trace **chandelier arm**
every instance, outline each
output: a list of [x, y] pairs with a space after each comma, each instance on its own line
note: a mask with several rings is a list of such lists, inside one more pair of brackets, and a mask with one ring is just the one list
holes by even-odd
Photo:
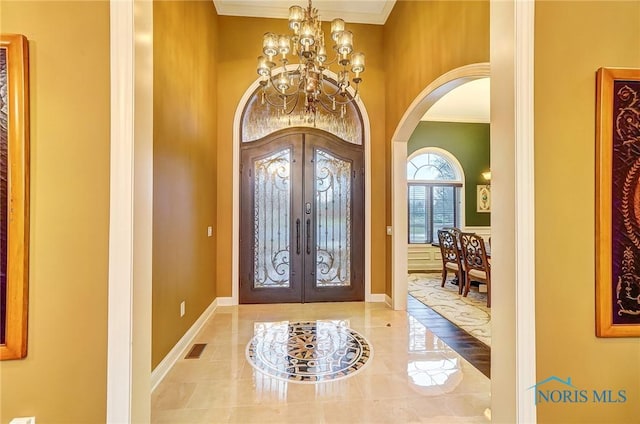
[[346, 97], [348, 99], [345, 101], [340, 101], [336, 98], [334, 96], [335, 101], [337, 105], [346, 105], [352, 103], [354, 103], [358, 94], [358, 89], [356, 86], [356, 89], [353, 94], [349, 93], [342, 97]]
[[297, 105], [298, 94], [297, 92], [292, 94], [286, 95], [282, 95], [281, 93], [275, 92], [270, 93], [268, 92], [264, 92], [264, 98], [267, 103], [272, 106], [278, 108], [282, 109], [284, 104], [273, 99], [274, 94], [279, 100], [283, 100], [284, 96], [285, 97], [289, 100], [292, 96], [296, 98], [296, 103]]
[[327, 85], [333, 85], [330, 79], [326, 75], [322, 74], [322, 82], [323, 82], [320, 89], [322, 93], [323, 94], [329, 98], [332, 98], [339, 94], [340, 90], [340, 87], [336, 85], [336, 89], [334, 93], [330, 93], [325, 89], [325, 85], [324, 83], [325, 81], [329, 84], [325, 84]]
[[[291, 115], [296, 108], [300, 98], [299, 93], [295, 93], [297, 95], [293, 96], [295, 100], [292, 102], [287, 102], [287, 108], [284, 108], [282, 104], [279, 107], [284, 115]], [[288, 103], [292, 103], [291, 107]], [[290, 96], [287, 96], [288, 100]]]
[[[359, 85], [355, 83], [355, 89], [353, 95], [347, 91], [347, 94], [342, 97], [346, 97], [349, 99], [346, 101], [339, 101], [337, 96], [342, 94], [339, 86], [335, 88], [337, 89], [332, 93], [328, 93], [324, 88], [324, 84], [322, 84], [321, 90], [323, 94], [333, 102], [334, 100], [336, 104], [342, 105], [347, 104], [354, 102], [357, 96], [359, 91]], [[324, 75], [322, 76], [324, 77], [323, 81], [325, 80], [331, 84], [331, 80], [330, 80]]]
[[332, 60], [323, 62], [322, 66], [328, 69], [329, 66], [335, 63], [337, 63], [338, 59], [339, 59], [339, 55], [336, 53], [335, 57]]
[[297, 65], [297, 68], [292, 70], [287, 70], [286, 66], [282, 65], [277, 67], [277, 68], [271, 70], [271, 74], [269, 78], [272, 79], [276, 76], [277, 76], [285, 72], [286, 72], [290, 75], [298, 76], [299, 77], [302, 73], [302, 63], [287, 63], [287, 65]]
[[[270, 88], [265, 86], [264, 90], [269, 90], [269, 89], [275, 93], [279, 96], [284, 95], [288, 97], [288, 96], [292, 96], [298, 93], [300, 84], [298, 84], [298, 88], [292, 90], [293, 86], [288, 88], [290, 89], [284, 92], [284, 93], [276, 89], [276, 81], [273, 76], [269, 76], [269, 82]], [[276, 74], [279, 75], [281, 74]]]
[[[274, 107], [278, 110], [282, 110], [282, 113], [286, 115], [290, 115], [296, 108], [300, 98], [299, 93], [295, 93], [295, 95], [291, 95], [287, 96], [277, 95], [280, 101], [277, 102], [270, 98], [269, 95], [265, 95], [265, 99], [268, 104]], [[284, 100], [284, 96], [289, 100], [292, 96], [295, 101], [287, 101], [287, 108], [284, 107], [282, 100]]]
[[[318, 103], [328, 112], [332, 114], [335, 114], [337, 111], [333, 109], [332, 105], [331, 107], [327, 105], [323, 102], [321, 97], [320, 96], [317, 100]], [[331, 99], [328, 97], [327, 97], [327, 98]]]
[[355, 97], [351, 96], [347, 96], [347, 99], [349, 100], [343, 101], [335, 100], [336, 105], [341, 106], [350, 104], [355, 102]]

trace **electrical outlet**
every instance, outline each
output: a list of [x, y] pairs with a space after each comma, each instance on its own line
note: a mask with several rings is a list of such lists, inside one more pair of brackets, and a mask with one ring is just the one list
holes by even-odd
[[208, 226], [207, 231], [207, 233], [208, 237], [212, 237], [213, 233], [213, 231], [212, 226]]
[[185, 315], [186, 309], [186, 301], [182, 301], [180, 305], [180, 317], [183, 317]]

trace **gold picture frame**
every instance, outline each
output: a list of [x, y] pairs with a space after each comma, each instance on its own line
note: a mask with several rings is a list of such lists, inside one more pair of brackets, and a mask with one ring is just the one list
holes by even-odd
[[601, 337], [640, 337], [640, 229], [640, 69], [601, 68], [597, 71], [596, 120], [596, 275], [596, 336]]
[[0, 341], [0, 360], [24, 358], [27, 354], [28, 277], [29, 253], [29, 134], [28, 40], [23, 35], [13, 34], [2, 34], [0, 38], [0, 131], [2, 146], [1, 153], [0, 179], [2, 200], [0, 210], [0, 242], [2, 249], [2, 259], [1, 263], [2, 281]]

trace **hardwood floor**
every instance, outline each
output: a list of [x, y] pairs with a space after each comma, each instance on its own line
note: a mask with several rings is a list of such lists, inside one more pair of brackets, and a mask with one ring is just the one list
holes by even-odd
[[407, 312], [424, 325], [487, 377], [490, 378], [490, 369], [491, 349], [486, 345], [464, 331], [433, 310], [408, 294]]

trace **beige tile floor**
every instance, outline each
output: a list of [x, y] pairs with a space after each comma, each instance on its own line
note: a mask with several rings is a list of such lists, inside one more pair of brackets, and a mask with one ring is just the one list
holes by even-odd
[[[230, 307], [219, 307], [195, 339], [194, 343], [208, 343], [200, 359], [179, 360], [152, 394], [152, 423], [459, 423], [486, 423], [490, 399], [490, 381], [482, 374], [406, 312], [394, 311], [380, 303], [322, 303], [318, 304], [245, 305]], [[373, 356], [363, 370], [348, 378], [315, 384], [301, 384], [274, 379], [255, 370], [246, 360], [245, 347], [253, 336], [255, 323], [286, 321], [348, 320], [349, 326], [366, 337], [372, 347]]]

